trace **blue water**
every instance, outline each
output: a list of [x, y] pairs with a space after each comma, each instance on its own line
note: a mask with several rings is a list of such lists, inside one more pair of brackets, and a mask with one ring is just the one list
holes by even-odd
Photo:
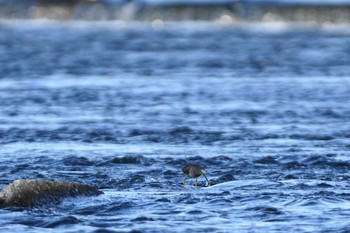
[[[0, 208], [0, 232], [193, 232], [350, 232], [349, 220], [350, 196], [349, 185], [350, 151], [350, 27], [344, 26], [310, 28], [287, 25], [247, 25], [226, 27], [213, 23], [188, 23], [166, 24], [159, 28], [146, 23], [111, 23], [16, 21], [0, 22], [0, 188], [19, 178], [43, 179], [79, 182], [96, 186], [106, 193], [97, 197], [68, 198], [57, 204], [27, 208]], [[182, 185], [183, 177], [181, 166], [188, 162], [202, 164], [212, 185], [204, 188], [205, 180], [201, 176], [198, 188], [194, 187], [194, 180], [189, 179], [187, 190]]]

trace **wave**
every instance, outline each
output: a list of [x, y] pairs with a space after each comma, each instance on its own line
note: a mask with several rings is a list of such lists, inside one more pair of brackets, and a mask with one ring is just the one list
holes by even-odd
[[[141, 129], [139, 128], [127, 130], [116, 130], [111, 127], [95, 127], [93, 126], [84, 128], [79, 126], [71, 127], [65, 127], [53, 128], [54, 129], [46, 128], [29, 127], [27, 128], [11, 127], [7, 129], [0, 129], [0, 139], [2, 144], [21, 142], [72, 142], [95, 143], [116, 143], [120, 144], [135, 143], [143, 143], [176, 144], [193, 144], [210, 145], [219, 143], [223, 145], [227, 145], [241, 141], [249, 140], [254, 141], [267, 141], [271, 142], [280, 140], [311, 141], [329, 141], [342, 139], [348, 139], [349, 135], [341, 131], [318, 134], [312, 131], [303, 133], [287, 132], [281, 132], [269, 133], [262, 130], [252, 129], [242, 129], [234, 133], [227, 131], [204, 129], [199, 128], [197, 129], [186, 126], [182, 127], [177, 127], [166, 129]], [[261, 161], [261, 163], [271, 162], [267, 159], [266, 161]]]

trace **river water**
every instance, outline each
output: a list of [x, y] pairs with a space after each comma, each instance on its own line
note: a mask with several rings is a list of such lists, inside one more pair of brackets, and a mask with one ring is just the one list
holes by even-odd
[[[43, 179], [80, 182], [96, 186], [105, 193], [97, 197], [67, 198], [60, 203], [32, 208], [0, 208], [0, 232], [221, 232], [350, 232], [350, 174], [350, 29], [348, 25], [307, 27], [278, 24], [224, 26], [214, 23], [171, 23], [154, 25], [146, 23], [109, 23], [22, 21], [2, 21], [0, 27], [0, 188], [19, 178]], [[188, 179], [188, 188], [183, 187], [182, 165], [189, 162], [202, 164], [212, 185], [205, 187], [204, 177], [199, 178], [199, 186], [195, 188], [193, 179]]]

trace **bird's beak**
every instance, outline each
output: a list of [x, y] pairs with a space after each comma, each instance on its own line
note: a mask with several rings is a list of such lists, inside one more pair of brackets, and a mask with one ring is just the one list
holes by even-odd
[[209, 184], [210, 184], [208, 179], [206, 175], [203, 173], [204, 176], [206, 180], [207, 181], [205, 186], [209, 186]]

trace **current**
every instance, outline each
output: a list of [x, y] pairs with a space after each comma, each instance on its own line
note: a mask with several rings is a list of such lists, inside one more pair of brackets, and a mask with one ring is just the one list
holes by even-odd
[[[305, 26], [282, 24], [247, 24], [226, 26], [213, 22], [184, 22], [155, 25], [151, 23], [21, 21], [0, 21], [0, 188], [19, 178], [80, 182], [98, 187], [105, 194], [95, 197], [68, 198], [59, 203], [31, 208], [8, 207], [0, 209], [0, 232], [93, 232], [97, 233], [122, 232], [349, 232], [350, 204], [350, 27], [346, 25]], [[186, 163], [199, 163], [206, 169], [211, 185], [204, 188], [205, 178], [199, 177], [199, 187], [194, 187], [194, 179], [187, 179], [188, 186], [184, 190], [181, 167]]]

